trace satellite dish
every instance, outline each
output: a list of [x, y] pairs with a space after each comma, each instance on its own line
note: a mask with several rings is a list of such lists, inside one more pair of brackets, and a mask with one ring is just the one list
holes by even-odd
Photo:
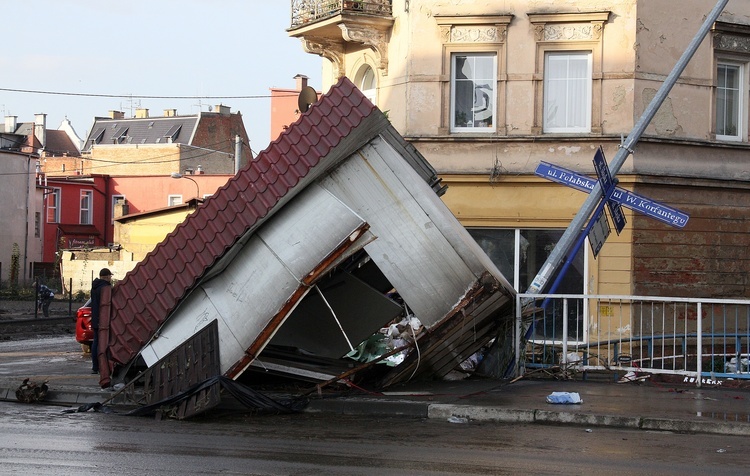
[[317, 93], [314, 88], [309, 86], [305, 86], [300, 92], [298, 99], [298, 108], [300, 113], [304, 113], [308, 111], [309, 107], [317, 101], [318, 97]]

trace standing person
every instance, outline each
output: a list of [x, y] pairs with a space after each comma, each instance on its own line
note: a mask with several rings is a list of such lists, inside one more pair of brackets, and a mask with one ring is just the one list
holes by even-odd
[[100, 312], [101, 296], [101, 291], [103, 287], [111, 285], [112, 274], [108, 268], [103, 268], [99, 273], [99, 278], [95, 279], [92, 284], [91, 295], [91, 324], [93, 332], [93, 337], [91, 347], [92, 369], [92, 374], [99, 374], [98, 353], [98, 333]]

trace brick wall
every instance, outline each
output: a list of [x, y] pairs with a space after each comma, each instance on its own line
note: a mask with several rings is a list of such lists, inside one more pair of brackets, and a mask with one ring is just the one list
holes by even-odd
[[750, 190], [694, 183], [691, 188], [658, 184], [638, 184], [635, 192], [679, 209], [690, 215], [689, 223], [682, 229], [674, 228], [638, 214], [633, 219], [633, 238], [634, 242], [633, 259], [634, 294], [654, 296], [750, 298]]

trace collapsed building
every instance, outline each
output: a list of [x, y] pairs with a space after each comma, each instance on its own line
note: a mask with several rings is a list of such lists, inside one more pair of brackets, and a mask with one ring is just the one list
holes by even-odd
[[234, 380], [248, 371], [259, 370], [311, 382], [364, 381], [380, 389], [415, 378], [443, 377], [494, 338], [501, 324], [512, 319], [513, 288], [439, 198], [445, 192], [435, 171], [419, 152], [397, 133], [386, 117], [347, 78], [343, 78], [266, 149], [185, 220], [113, 288], [109, 310], [104, 309], [100, 331], [100, 383], [105, 386], [128, 379], [134, 366], [147, 368], [140, 376], [147, 405], [193, 390], [181, 403], [180, 417], [188, 416], [214, 406], [219, 399], [219, 378]]

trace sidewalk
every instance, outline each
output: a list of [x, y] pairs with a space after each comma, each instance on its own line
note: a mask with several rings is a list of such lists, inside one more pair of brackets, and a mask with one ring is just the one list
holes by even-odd
[[[646, 381], [642, 383], [620, 383], [596, 381], [520, 380], [511, 384], [494, 380], [472, 378], [459, 381], [415, 382], [391, 388], [380, 394], [372, 394], [361, 391], [334, 398], [313, 394], [306, 411], [377, 416], [404, 416], [448, 420], [455, 422], [488, 421], [511, 423], [568, 424], [590, 427], [604, 426], [634, 429], [708, 433], [735, 435], [750, 435], [750, 391], [727, 388], [698, 388], [684, 384], [678, 385]], [[28, 349], [5, 341], [0, 348], [0, 400], [16, 402], [15, 391], [25, 377], [38, 384], [48, 381], [49, 389], [45, 403], [73, 406], [98, 402], [103, 403], [113, 397], [113, 392], [99, 389], [99, 377], [90, 373], [90, 356], [82, 353], [72, 337], [65, 336], [44, 341], [44, 348]], [[553, 392], [577, 392], [582, 399], [582, 404], [548, 404], [545, 398]], [[109, 403], [114, 405], [126, 403], [123, 395], [118, 395]]]

